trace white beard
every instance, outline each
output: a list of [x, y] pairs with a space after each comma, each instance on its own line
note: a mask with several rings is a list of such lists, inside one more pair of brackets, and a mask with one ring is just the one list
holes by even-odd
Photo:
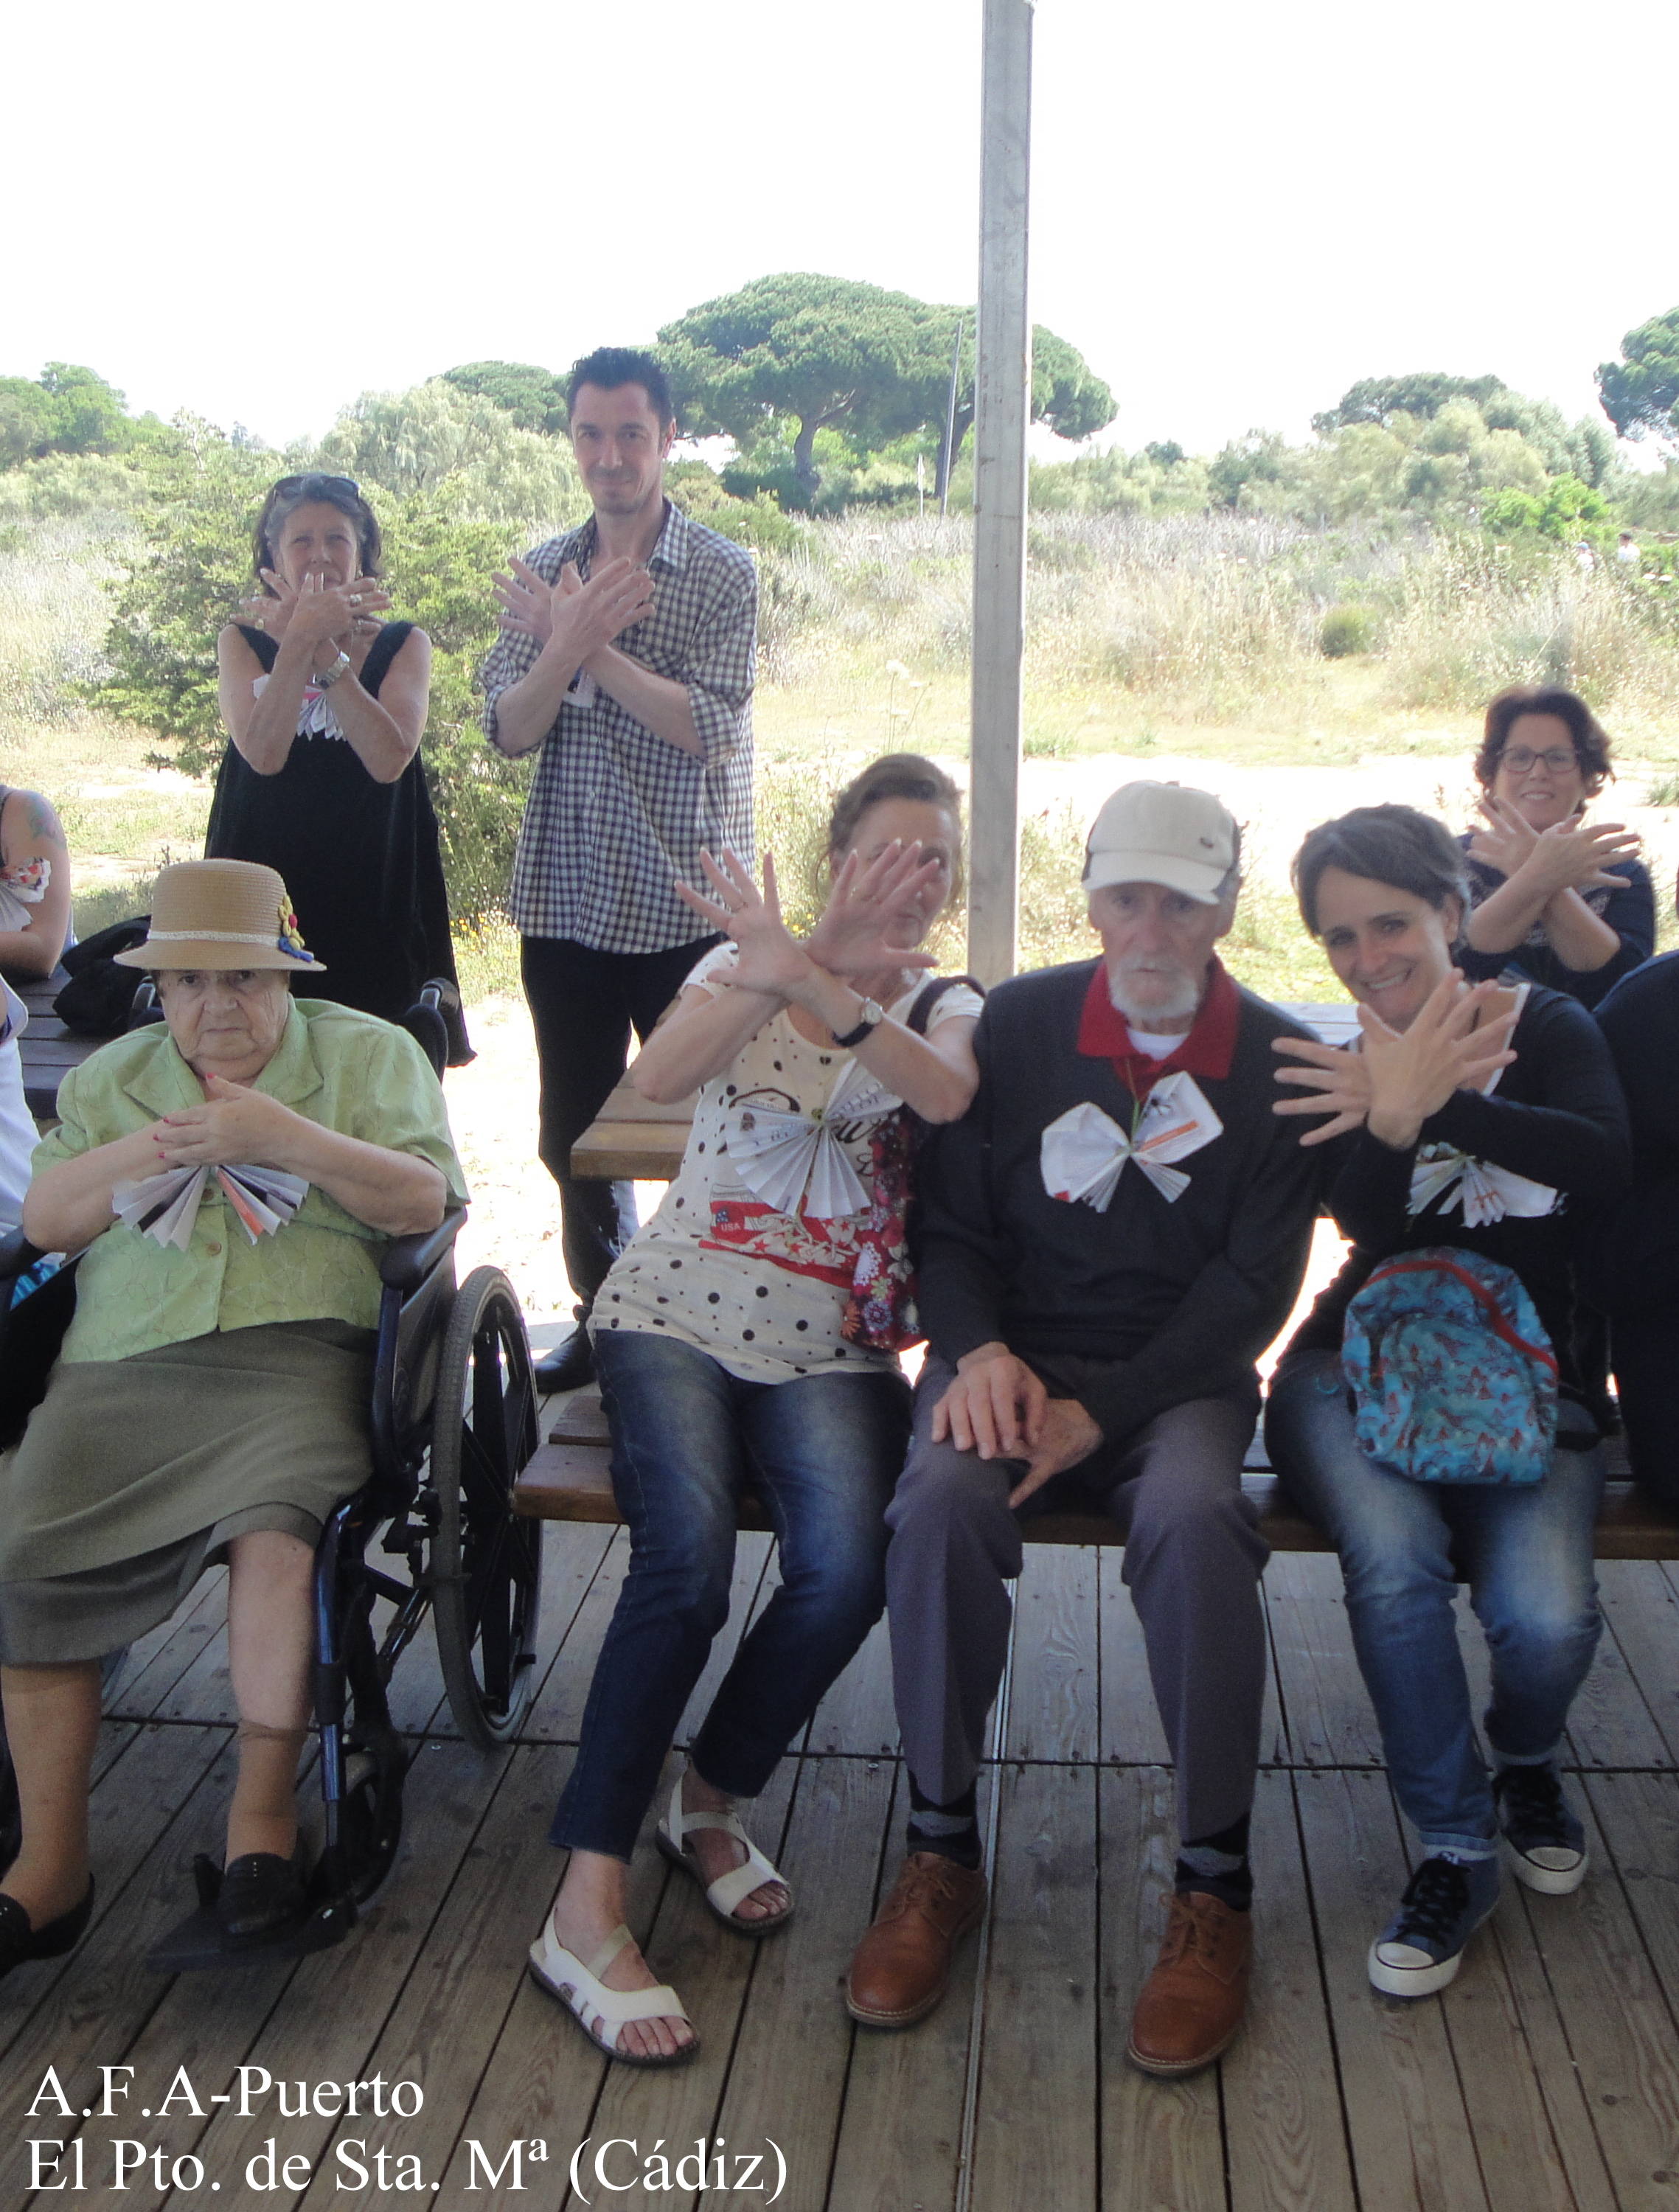
[[[1201, 980], [1176, 965], [1169, 970], [1159, 968], [1123, 969], [1116, 977], [1110, 964], [1108, 972], [1108, 988], [1111, 1003], [1132, 1026], [1150, 1034], [1161, 1021], [1171, 1022], [1194, 1017], [1199, 1007], [1202, 989]], [[1175, 987], [1163, 998], [1147, 1002], [1128, 986], [1130, 976], [1143, 974], [1162, 981], [1169, 975], [1175, 979]]]

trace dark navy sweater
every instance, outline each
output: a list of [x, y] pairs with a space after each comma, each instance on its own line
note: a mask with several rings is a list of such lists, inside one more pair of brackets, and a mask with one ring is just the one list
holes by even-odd
[[990, 994], [974, 1037], [981, 1086], [966, 1117], [936, 1132], [918, 1169], [921, 1225], [918, 1300], [931, 1346], [952, 1364], [981, 1344], [1001, 1340], [1031, 1365], [1068, 1355], [1111, 1364], [1097, 1378], [1081, 1378], [1076, 1395], [1110, 1443], [1120, 1442], [1175, 1405], [1255, 1384], [1254, 1362], [1286, 1322], [1303, 1275], [1317, 1206], [1317, 1156], [1299, 1146], [1299, 1121], [1274, 1115], [1273, 1036], [1309, 1035], [1270, 1005], [1235, 986], [1240, 1011], [1227, 1074], [1195, 1078], [1223, 1125], [1222, 1134], [1180, 1163], [1189, 1187], [1170, 1202], [1133, 1162], [1125, 1166], [1106, 1212], [1049, 1196], [1040, 1164], [1043, 1131], [1079, 1103], [1092, 1101], [1123, 1129], [1131, 1127], [1135, 1101], [1110, 1060], [1078, 1052], [1081, 1012], [1098, 963], [1087, 962], [1013, 978]]

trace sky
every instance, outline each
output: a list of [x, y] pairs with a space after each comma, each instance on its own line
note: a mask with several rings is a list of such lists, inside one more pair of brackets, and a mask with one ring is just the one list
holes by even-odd
[[[501, 357], [559, 368], [598, 343], [642, 343], [689, 307], [772, 270], [806, 269], [961, 303], [976, 290], [980, 0], [862, 0], [821, 9], [772, 0], [562, 0], [508, 12], [417, 1], [367, 19], [341, 7], [233, 9], [222, 0], [86, 1], [74, 10], [14, 9], [5, 47], [13, 93], [0, 162], [8, 237], [0, 289], [0, 373], [35, 376], [49, 358], [88, 364], [126, 392], [131, 405], [242, 424], [273, 444], [321, 431], [359, 391], [403, 388], [461, 361]], [[1420, 0], [1398, 14], [1330, 0], [1040, 1], [1035, 21], [1031, 282], [1032, 317], [1079, 347], [1121, 403], [1108, 440], [1130, 448], [1165, 438], [1207, 452], [1256, 426], [1296, 437], [1357, 378], [1427, 369], [1499, 376], [1576, 416], [1596, 409], [1593, 373], [1631, 327], [1679, 302], [1679, 247], [1664, 204], [1673, 94], [1669, 72], [1616, 40], [1616, 16], [1575, 0]]]

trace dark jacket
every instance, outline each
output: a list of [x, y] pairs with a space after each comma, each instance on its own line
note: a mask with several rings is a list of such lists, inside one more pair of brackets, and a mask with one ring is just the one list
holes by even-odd
[[[1590, 1013], [1565, 994], [1533, 988], [1512, 1036], [1517, 1059], [1503, 1069], [1493, 1096], [1460, 1090], [1424, 1124], [1416, 1146], [1397, 1151], [1361, 1129], [1335, 1142], [1325, 1206], [1354, 1249], [1292, 1340], [1288, 1351], [1340, 1349], [1345, 1307], [1378, 1262], [1396, 1252], [1439, 1244], [1473, 1251], [1512, 1269], [1528, 1291], [1558, 1358], [1562, 1383], [1575, 1394], [1602, 1380], [1582, 1373], [1576, 1352], [1576, 1263], [1603, 1208], [1627, 1188], [1633, 1170], [1625, 1103], [1604, 1041]], [[1408, 1200], [1418, 1152], [1432, 1144], [1443, 1145], [1558, 1191], [1560, 1203], [1549, 1213], [1470, 1226], [1448, 1189], [1412, 1215]]]
[[[1601, 887], [1582, 894], [1587, 904], [1620, 938], [1617, 949], [1600, 969], [1573, 970], [1561, 961], [1537, 923], [1523, 942], [1500, 953], [1481, 952], [1466, 943], [1457, 950], [1457, 963], [1469, 981], [1493, 980], [1508, 972], [1571, 996], [1594, 1008], [1622, 978], [1652, 957], [1655, 929], [1654, 897], [1651, 878], [1642, 863], [1628, 859], [1606, 872], [1621, 878], [1622, 889]], [[1506, 877], [1484, 863], [1469, 857], [1467, 865], [1472, 909], [1504, 885]], [[1458, 841], [1467, 854], [1470, 839], [1468, 833]]]
[[1587, 1297], [1612, 1314], [1679, 1306], [1679, 953], [1669, 953], [1637, 968], [1595, 1010], [1626, 1093], [1633, 1149], [1635, 1187], [1603, 1218], [1581, 1273]]
[[1268, 1004], [1233, 985], [1233, 1044], [1226, 1073], [1195, 1075], [1224, 1130], [1181, 1164], [1189, 1187], [1170, 1202], [1132, 1161], [1124, 1167], [1107, 1212], [1049, 1196], [1039, 1163], [1042, 1132], [1071, 1108], [1089, 1100], [1128, 1131], [1136, 1103], [1110, 1060], [1079, 1052], [1081, 1012], [1098, 963], [1089, 962], [1013, 978], [989, 996], [974, 1037], [981, 1085], [964, 1119], [938, 1131], [922, 1159], [919, 1305], [933, 1349], [951, 1363], [986, 1341], [1001, 1340], [1054, 1383], [1057, 1354], [1112, 1364], [1073, 1392], [1110, 1442], [1117, 1443], [1175, 1405], [1254, 1385], [1254, 1362], [1286, 1322], [1303, 1274], [1317, 1205], [1317, 1158], [1299, 1146], [1299, 1122], [1274, 1115], [1273, 1037], [1308, 1034]]

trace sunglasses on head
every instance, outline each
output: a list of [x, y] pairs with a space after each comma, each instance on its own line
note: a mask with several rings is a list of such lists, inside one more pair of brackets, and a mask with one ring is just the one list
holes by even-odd
[[357, 499], [361, 496], [357, 482], [350, 477], [314, 471], [309, 471], [282, 477], [273, 487], [274, 494], [289, 495], [307, 486], [318, 485], [332, 489], [348, 493]]

